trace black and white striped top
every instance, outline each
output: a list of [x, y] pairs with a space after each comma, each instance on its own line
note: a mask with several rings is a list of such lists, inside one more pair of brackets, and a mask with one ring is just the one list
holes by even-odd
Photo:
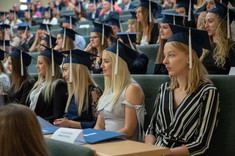
[[201, 85], [196, 92], [186, 95], [186, 96], [177, 108], [175, 108], [174, 103], [174, 91], [165, 89], [171, 84], [168, 82], [161, 85], [159, 93], [154, 106], [154, 113], [150, 124], [147, 130], [147, 134], [151, 134], [156, 136], [156, 140], [155, 145], [168, 147], [171, 148], [180, 146], [185, 145], [188, 149], [191, 155], [196, 155], [203, 154], [209, 147], [210, 141], [217, 122], [217, 115], [219, 111], [219, 94], [216, 88], [212, 84], [208, 83]]

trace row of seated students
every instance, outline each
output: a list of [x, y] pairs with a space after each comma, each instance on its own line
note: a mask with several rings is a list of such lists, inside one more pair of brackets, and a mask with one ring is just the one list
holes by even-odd
[[[150, 123], [144, 123], [144, 116], [145, 112], [144, 103], [144, 95], [140, 85], [131, 77], [131, 71], [133, 67], [137, 67], [146, 61], [140, 53], [136, 51], [133, 44], [129, 47], [123, 43], [127, 40], [131, 40], [129, 35], [124, 34], [126, 38], [122, 38], [123, 42], [112, 37], [113, 44], [103, 48], [104, 43], [110, 44], [108, 39], [112, 28], [104, 24], [94, 23], [95, 28], [91, 34], [91, 44], [84, 50], [78, 49], [74, 49], [75, 31], [69, 26], [73, 23], [66, 24], [71, 28], [62, 28], [57, 37], [55, 48], [52, 50], [52, 36], [48, 34], [47, 39], [43, 39], [45, 45], [41, 45], [41, 51], [37, 59], [38, 79], [36, 84], [27, 72], [26, 65], [28, 67], [32, 58], [27, 52], [15, 48], [8, 56], [8, 63], [7, 67], [12, 76], [12, 82], [7, 96], [10, 103], [18, 103], [26, 105], [38, 115], [44, 118], [55, 125], [64, 127], [83, 128], [93, 127], [99, 129], [125, 133], [127, 138], [152, 144], [169, 147], [171, 150], [171, 154], [186, 155], [194, 155], [203, 154], [208, 147], [217, 121], [217, 115], [219, 111], [219, 94], [216, 88], [209, 79], [207, 71], [203, 64], [206, 57], [204, 50], [211, 50], [210, 36], [216, 44], [219, 42], [217, 38], [210, 34], [211, 28], [206, 31], [174, 25], [180, 21], [184, 21], [186, 16], [181, 16], [177, 19], [172, 15], [164, 15], [160, 27], [164, 28], [163, 24], [166, 23], [172, 34], [165, 39], [162, 63], [172, 80], [161, 85], [154, 107], [154, 113]], [[206, 17], [206, 26], [220, 18], [207, 17], [211, 15], [217, 16], [224, 19], [227, 14], [227, 8], [216, 2], [216, 7], [207, 13]], [[105, 87], [103, 93], [91, 77], [89, 70], [92, 67], [97, 67], [97, 63], [105, 78]], [[149, 5], [149, 1], [141, 1], [140, 5], [137, 9], [137, 22], [139, 16], [143, 18], [142, 8], [148, 9]], [[137, 43], [151, 41], [146, 35], [150, 32], [140, 32], [136, 37]], [[234, 52], [230, 51], [229, 57], [223, 57], [231, 61], [228, 68], [232, 67]], [[22, 24], [20, 29], [27, 32], [29, 28], [28, 24]], [[146, 135], [143, 133], [143, 124], [149, 124]], [[92, 49], [98, 44], [100, 45], [95, 48], [96, 53], [92, 53]], [[2, 54], [4, 59], [5, 50], [1, 50]], [[198, 58], [205, 57], [202, 62]], [[60, 67], [62, 63], [63, 75]], [[171, 21], [166, 21], [169, 17]], [[5, 41], [0, 41], [6, 45]], [[215, 47], [216, 50], [221, 47]], [[67, 83], [61, 77], [63, 76]], [[232, 11], [229, 16], [233, 15]], [[217, 57], [210, 56], [215, 59]]]

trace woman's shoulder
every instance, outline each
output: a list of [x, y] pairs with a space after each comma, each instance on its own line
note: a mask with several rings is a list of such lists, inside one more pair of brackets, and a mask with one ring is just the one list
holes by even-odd
[[142, 89], [140, 85], [136, 82], [132, 82], [127, 86], [125, 94], [126, 101], [127, 101], [133, 104], [138, 105], [142, 104], [142, 102], [140, 104], [140, 101], [144, 101], [143, 100], [144, 94]]

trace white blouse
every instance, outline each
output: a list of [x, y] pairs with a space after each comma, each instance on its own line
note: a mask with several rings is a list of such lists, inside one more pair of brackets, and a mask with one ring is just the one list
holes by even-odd
[[10, 81], [8, 76], [4, 73], [2, 72], [0, 75], [0, 93], [6, 93], [6, 92], [10, 85]]

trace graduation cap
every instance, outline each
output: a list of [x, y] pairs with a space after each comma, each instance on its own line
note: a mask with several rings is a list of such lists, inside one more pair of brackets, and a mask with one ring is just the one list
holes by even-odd
[[105, 24], [109, 25], [113, 25], [118, 27], [119, 29], [121, 26], [121, 22], [119, 17], [119, 15], [117, 19], [116, 17], [111, 17], [106, 20]]
[[28, 30], [30, 30], [30, 26], [29, 23], [25, 22], [21, 23], [17, 25], [18, 27], [17, 31], [18, 30], [25, 30], [25, 34], [27, 31]]
[[0, 26], [0, 30], [3, 30], [11, 28], [10, 27], [10, 25], [6, 24], [1, 24]]
[[208, 12], [210, 12], [216, 14], [217, 14], [221, 17], [223, 18], [221, 19], [228, 18], [226, 19], [227, 21], [227, 30], [228, 34], [227, 35], [229, 39], [230, 37], [230, 29], [229, 27], [232, 22], [233, 20], [234, 22], [235, 16], [235, 12], [230, 9], [222, 4], [216, 1], [215, 0], [216, 8], [213, 9]]
[[112, 37], [114, 41], [114, 44], [111, 46], [107, 48], [106, 47], [106, 51], [109, 51], [114, 53], [115, 55], [116, 53], [116, 58], [115, 71], [115, 75], [117, 74], [118, 68], [118, 56], [122, 58], [127, 64], [128, 68], [130, 68], [131, 67], [133, 63], [139, 55], [139, 53], [137, 51], [130, 48], [119, 40], [114, 37]]
[[183, 25], [183, 21], [184, 17], [187, 17], [187, 15], [183, 15], [170, 13], [162, 12], [163, 16], [163, 19], [162, 17], [161, 23], [168, 23], [168, 24], [170, 23], [176, 25]]
[[102, 46], [104, 43], [104, 34], [107, 38], [112, 34], [113, 34], [112, 28], [110, 26], [96, 22], [93, 22], [94, 28], [92, 31], [93, 32], [98, 32], [102, 34]]
[[177, 5], [177, 8], [181, 8], [182, 7], [186, 9], [184, 10], [188, 10], [188, 21], [191, 21], [191, 11], [193, 10], [194, 6], [194, 4], [197, 4], [197, 1], [195, 0], [178, 0], [176, 1]]
[[7, 16], [5, 15], [9, 13], [7, 12], [0, 12], [0, 16]]
[[67, 16], [66, 14], [65, 19], [63, 22], [64, 23], [69, 23], [70, 25], [70, 29], [72, 29], [72, 25], [76, 25], [75, 24], [77, 20], [77, 19], [71, 16]]
[[46, 30], [48, 34], [50, 34], [51, 26], [53, 25], [49, 24], [42, 24], [44, 23], [40, 24], [40, 25], [39, 29], [42, 30]]
[[70, 82], [72, 82], [72, 63], [75, 63], [84, 65], [89, 69], [90, 69], [92, 62], [93, 64], [93, 59], [90, 58], [93, 57], [97, 57], [97, 56], [91, 53], [83, 51], [84, 50], [75, 49], [73, 50], [63, 51], [60, 53], [69, 54], [64, 60], [63, 64], [68, 63], [70, 63]]
[[12, 10], [9, 10], [9, 13], [13, 13], [14, 15], [14, 20], [16, 20], [16, 15], [17, 17], [16, 11]]
[[82, 2], [78, 1], [80, 2], [77, 1], [75, 4], [76, 7], [77, 5], [78, 9], [78, 13], [81, 13]]
[[54, 66], [54, 62], [55, 62], [59, 65], [61, 65], [62, 61], [63, 61], [64, 55], [57, 51], [49, 47], [45, 46], [41, 44], [42, 46], [46, 48], [45, 50], [41, 51], [39, 55], [42, 56], [44, 56], [52, 60], [52, 76], [56, 75], [55, 74]]
[[174, 35], [170, 37], [167, 42], [169, 42], [174, 41], [183, 43], [189, 46], [189, 67], [191, 70], [192, 66], [192, 50], [193, 48], [196, 52], [198, 57], [200, 57], [202, 53], [202, 49], [206, 49], [211, 50], [211, 47], [208, 34], [207, 31], [194, 29], [194, 28], [178, 26], [176, 25], [169, 24], [173, 34]]
[[5, 53], [9, 53], [5, 51], [0, 49], [0, 61], [4, 60], [5, 56], [4, 58], [5, 54]]
[[130, 19], [137, 19], [136, 14], [136, 12], [134, 11], [130, 11], [131, 15]]
[[52, 16], [52, 9], [51, 11], [50, 7], [45, 8], [45, 11], [43, 12], [48, 12], [49, 14], [49, 18], [53, 17]]
[[140, 0], [140, 3], [138, 7], [140, 7], [140, 6], [148, 9], [149, 11], [149, 22], [152, 22], [151, 13], [152, 13], [156, 10], [157, 12], [158, 8], [158, 4], [150, 0]]
[[58, 40], [54, 37], [45, 33], [46, 35], [46, 37], [41, 40], [43, 40], [47, 42], [49, 46], [50, 44], [50, 37], [51, 39], [51, 44], [50, 48], [54, 47], [56, 44], [56, 40]]
[[32, 10], [30, 9], [26, 9], [25, 12], [28, 12], [30, 18], [32, 15]]
[[117, 35], [119, 35], [119, 38], [123, 40], [122, 41], [126, 44], [130, 43], [132, 49], [135, 50], [133, 44], [131, 43], [136, 43], [136, 35], [141, 33], [135, 32], [117, 32]]
[[63, 34], [64, 35], [63, 38], [63, 43], [62, 47], [64, 48], [65, 41], [66, 37], [67, 36], [73, 40], [74, 42], [75, 38], [75, 35], [78, 33], [76, 32], [72, 29], [66, 28], [67, 27], [62, 27], [62, 29], [59, 33], [59, 34]]
[[110, 3], [111, 5], [111, 11], [113, 11], [113, 6], [115, 2], [115, 0], [104, 0]]
[[13, 47], [15, 48], [15, 51], [11, 52], [9, 55], [10, 57], [15, 58], [20, 60], [21, 66], [21, 76], [25, 75], [24, 74], [23, 67], [23, 63], [26, 67], [30, 65], [32, 57], [26, 52], [17, 48]]

